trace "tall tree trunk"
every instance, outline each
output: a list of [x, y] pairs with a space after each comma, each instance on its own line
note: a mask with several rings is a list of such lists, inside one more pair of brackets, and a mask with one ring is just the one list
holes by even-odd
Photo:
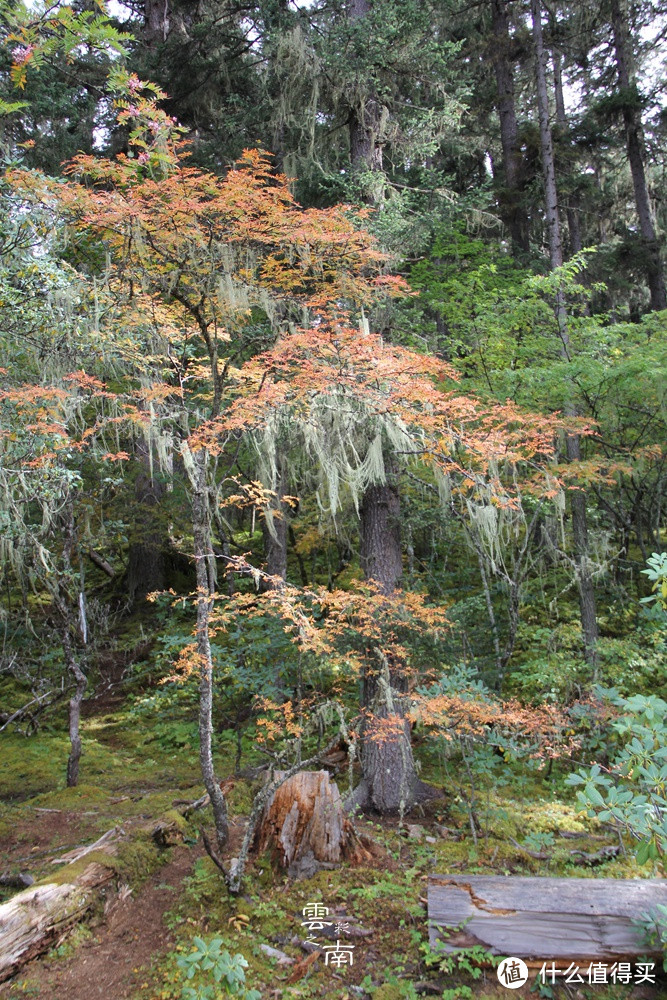
[[169, 0], [145, 0], [144, 11], [144, 18], [143, 37], [148, 46], [165, 42], [169, 33], [170, 21]]
[[499, 118], [502, 153], [502, 175], [503, 186], [499, 194], [501, 216], [508, 227], [514, 249], [525, 253], [529, 251], [529, 229], [526, 214], [521, 204], [521, 180], [523, 159], [519, 143], [514, 91], [514, 74], [510, 55], [511, 45], [507, 7], [507, 0], [492, 0], [493, 58], [497, 89], [497, 109]]
[[192, 507], [194, 546], [194, 557], [196, 566], [197, 600], [196, 640], [200, 671], [199, 732], [200, 746], [200, 764], [205, 787], [210, 797], [213, 810], [218, 844], [221, 849], [228, 839], [228, 823], [226, 802], [215, 773], [212, 750], [213, 667], [209, 632], [215, 589], [215, 560], [211, 540], [211, 527], [207, 480], [207, 453], [202, 449], [188, 460], [188, 465], [195, 464], [191, 476], [193, 492]]
[[150, 463], [149, 445], [143, 438], [137, 442], [136, 451], [140, 469], [135, 482], [135, 493], [137, 512], [129, 548], [127, 578], [128, 598], [133, 608], [142, 605], [149, 593], [165, 589], [165, 553], [167, 546], [166, 534], [159, 530], [159, 505], [164, 493], [164, 485], [155, 475]]
[[[363, 678], [362, 707], [365, 717], [362, 735], [362, 780], [348, 803], [353, 806], [371, 807], [382, 813], [406, 813], [424, 793], [424, 787], [417, 777], [404, 701], [407, 690], [407, 681], [403, 665], [392, 657], [391, 650], [374, 649], [367, 652], [374, 662], [374, 667], [367, 666]], [[400, 503], [396, 480], [396, 470], [390, 467], [388, 483], [369, 487], [364, 496], [361, 509], [361, 565], [367, 579], [374, 581], [389, 601], [401, 580], [402, 573], [400, 522]], [[377, 613], [383, 613], [381, 603]]]
[[[382, 107], [373, 89], [369, 88], [366, 98], [362, 102], [351, 105], [349, 111], [349, 125], [350, 157], [353, 175], [365, 174], [376, 175], [378, 180], [364, 183], [363, 199], [369, 203], [378, 205], [382, 199], [383, 153], [381, 134]], [[352, 23], [367, 17], [371, 10], [370, 0], [351, 0], [349, 10], [349, 18]]]
[[611, 0], [611, 17], [619, 88], [622, 99], [622, 108], [628, 158], [633, 184], [636, 208], [641, 232], [647, 256], [647, 277], [653, 310], [667, 309], [667, 299], [663, 266], [659, 243], [657, 239], [650, 203], [644, 165], [646, 150], [641, 121], [640, 101], [635, 72], [627, 5], [627, 0]]
[[[545, 209], [551, 269], [562, 267], [563, 257], [553, 146], [549, 120], [549, 107], [546, 76], [546, 55], [543, 42], [541, 15], [541, 0], [531, 0], [531, 13], [535, 46], [537, 97], [545, 194]], [[573, 538], [585, 658], [595, 672], [597, 665], [597, 641], [598, 635], [595, 596], [588, 552], [586, 497], [584, 491], [574, 490], [571, 496], [571, 507]], [[557, 294], [556, 309], [561, 357], [567, 361], [572, 360], [564, 295], [560, 290]], [[580, 440], [578, 435], [566, 435], [566, 450], [568, 462], [581, 460]], [[565, 408], [568, 415], [576, 416], [576, 405], [570, 401]]]
[[393, 481], [368, 487], [362, 500], [360, 534], [361, 538], [360, 559], [362, 569], [366, 578], [374, 580], [378, 585], [382, 593], [388, 595], [394, 592], [402, 576], [402, 561], [400, 527], [400, 500], [396, 480], [395, 469], [390, 474]]
[[[421, 785], [417, 777], [410, 739], [410, 729], [400, 693], [407, 691], [407, 682], [401, 665], [397, 663], [390, 668], [391, 651], [374, 650], [368, 652], [375, 662], [375, 669], [367, 667], [363, 678], [362, 709], [366, 717], [362, 735], [362, 780], [347, 803], [348, 807], [371, 807], [382, 813], [398, 812], [401, 816], [412, 807], [419, 796]], [[400, 529], [400, 500], [396, 473], [385, 456], [389, 482], [370, 486], [362, 499], [360, 534], [361, 565], [366, 578], [377, 583], [382, 594], [390, 598], [402, 577], [402, 563]], [[378, 180], [365, 185], [364, 199], [370, 204], [380, 205], [382, 197], [383, 158], [381, 130], [382, 108], [373, 88], [369, 88], [364, 104], [350, 107], [350, 154], [353, 173], [376, 175]], [[357, 21], [367, 16], [372, 8], [369, 0], [351, 0], [349, 10], [350, 21]]]
[[[565, 108], [562, 75], [562, 60], [560, 52], [554, 47], [552, 56], [553, 62], [554, 89], [556, 112], [556, 119], [562, 143], [570, 146], [568, 123]], [[571, 254], [577, 254], [582, 248], [579, 214], [577, 209], [569, 197], [566, 209]]]
[[[283, 462], [280, 458], [277, 480], [275, 488], [276, 495], [266, 516], [263, 524], [264, 550], [267, 574], [285, 583], [287, 575], [287, 553], [289, 520], [287, 506], [282, 500], [285, 493], [287, 478]], [[264, 589], [273, 589], [277, 584], [266, 581], [262, 585]], [[268, 519], [272, 519], [270, 525]]]

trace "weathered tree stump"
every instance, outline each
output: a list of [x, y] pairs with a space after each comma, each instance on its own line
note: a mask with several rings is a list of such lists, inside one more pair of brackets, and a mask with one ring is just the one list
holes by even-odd
[[307, 877], [323, 867], [334, 866], [345, 860], [356, 862], [369, 858], [370, 854], [363, 846], [350, 822], [346, 819], [339, 790], [327, 771], [308, 772], [304, 771], [293, 775], [278, 788], [268, 802], [260, 819], [254, 841], [255, 850], [259, 853], [269, 850], [278, 864], [287, 870], [291, 877]]

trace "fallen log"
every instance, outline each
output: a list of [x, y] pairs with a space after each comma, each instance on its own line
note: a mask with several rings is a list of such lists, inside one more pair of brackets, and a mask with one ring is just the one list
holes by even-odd
[[[121, 827], [114, 827], [89, 846], [80, 846], [52, 861], [63, 866], [56, 873], [18, 893], [0, 907], [0, 982], [10, 977], [29, 961], [46, 951], [74, 924], [81, 920], [94, 906], [105, 887], [123, 869], [114, 858], [121, 844], [128, 841]], [[161, 819], [138, 828], [136, 832], [141, 836], [150, 835], [158, 848], [181, 842], [186, 825], [185, 820], [176, 810], [170, 810]]]
[[108, 561], [93, 550], [89, 550], [88, 555], [92, 562], [105, 573], [108, 577], [113, 578], [116, 576], [115, 571]]
[[428, 898], [429, 935], [432, 948], [450, 953], [479, 944], [494, 955], [511, 956], [530, 960], [613, 961], [651, 954], [641, 931], [633, 922], [643, 913], [654, 911], [659, 904], [667, 906], [667, 880], [611, 879], [446, 875], [429, 877]]
[[114, 877], [115, 871], [110, 856], [117, 850], [117, 843], [108, 843], [91, 854], [62, 868], [54, 880], [41, 882], [18, 894], [0, 906], [0, 982], [5, 980], [21, 968], [26, 962], [47, 950], [56, 939], [91, 908], [97, 899], [98, 891]]
[[89, 845], [81, 845], [52, 860], [51, 864], [57, 864], [72, 863], [79, 860], [86, 855], [100, 849], [106, 848], [122, 838], [126, 832], [121, 828], [116, 826], [106, 832], [96, 841]]

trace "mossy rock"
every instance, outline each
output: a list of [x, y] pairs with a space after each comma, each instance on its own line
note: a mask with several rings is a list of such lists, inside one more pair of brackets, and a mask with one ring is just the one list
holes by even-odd
[[155, 825], [152, 831], [152, 836], [156, 844], [160, 847], [170, 847], [183, 842], [186, 833], [188, 829], [188, 823], [177, 809], [172, 808], [165, 813], [158, 821]]

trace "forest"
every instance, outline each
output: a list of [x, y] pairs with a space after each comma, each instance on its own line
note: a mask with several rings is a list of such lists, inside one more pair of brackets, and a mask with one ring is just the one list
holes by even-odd
[[667, 303], [664, 234], [667, 229], [667, 3], [656, 0], [0, 0], [0, 997], [51, 1000], [219, 1000], [223, 997], [388, 1000], [524, 997], [617, 1000], [667, 997]]

